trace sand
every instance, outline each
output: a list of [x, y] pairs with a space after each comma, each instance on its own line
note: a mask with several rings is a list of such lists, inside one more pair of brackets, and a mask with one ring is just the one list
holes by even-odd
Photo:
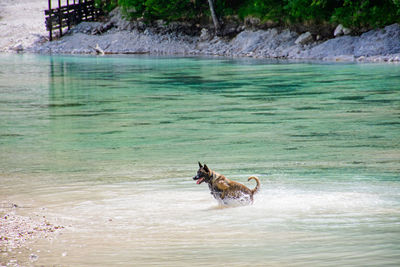
[[45, 27], [45, 23], [44, 10], [47, 9], [48, 2], [43, 0], [0, 0], [0, 52], [4, 52], [21, 51], [31, 47], [36, 43], [41, 42], [46, 42], [48, 34]]

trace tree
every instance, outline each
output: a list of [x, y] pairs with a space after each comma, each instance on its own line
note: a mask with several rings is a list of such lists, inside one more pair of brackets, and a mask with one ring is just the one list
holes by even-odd
[[214, 7], [214, 1], [212, 0], [208, 0], [209, 5], [212, 18], [215, 30], [215, 34], [217, 35], [219, 33], [220, 29], [220, 25], [217, 17], [216, 14]]

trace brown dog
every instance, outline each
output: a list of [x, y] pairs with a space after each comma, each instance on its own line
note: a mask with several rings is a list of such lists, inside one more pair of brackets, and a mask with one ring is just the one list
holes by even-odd
[[197, 184], [200, 184], [204, 182], [208, 183], [209, 188], [211, 192], [215, 199], [217, 199], [219, 203], [224, 205], [228, 205], [233, 202], [235, 204], [251, 204], [253, 201], [253, 195], [259, 190], [260, 186], [260, 182], [258, 178], [254, 176], [249, 177], [248, 180], [255, 179], [257, 184], [256, 187], [252, 190], [241, 184], [237, 182], [229, 180], [225, 176], [215, 172], [209, 169], [205, 163], [203, 167], [199, 161], [199, 170], [197, 171], [197, 175], [192, 180], [197, 180]]

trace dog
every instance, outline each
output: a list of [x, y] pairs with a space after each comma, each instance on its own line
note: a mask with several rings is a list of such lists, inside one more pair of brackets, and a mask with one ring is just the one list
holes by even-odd
[[204, 182], [208, 184], [211, 193], [218, 202], [222, 205], [229, 205], [233, 204], [246, 205], [253, 203], [253, 195], [259, 191], [260, 187], [260, 182], [258, 178], [254, 176], [249, 177], [248, 181], [253, 179], [257, 182], [256, 187], [252, 190], [242, 184], [228, 179], [224, 176], [208, 168], [206, 164], [202, 165], [199, 161], [199, 170], [197, 171], [197, 175], [193, 177], [193, 180], [196, 180], [198, 185]]

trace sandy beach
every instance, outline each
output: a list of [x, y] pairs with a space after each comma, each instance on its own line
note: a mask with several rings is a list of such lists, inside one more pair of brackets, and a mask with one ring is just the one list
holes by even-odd
[[39, 0], [24, 1], [22, 0], [2, 0], [0, 3], [0, 52], [15, 51], [19, 51], [27, 49], [37, 42], [42, 42], [47, 40], [47, 33], [44, 22], [44, 11], [47, 7], [47, 1]]

